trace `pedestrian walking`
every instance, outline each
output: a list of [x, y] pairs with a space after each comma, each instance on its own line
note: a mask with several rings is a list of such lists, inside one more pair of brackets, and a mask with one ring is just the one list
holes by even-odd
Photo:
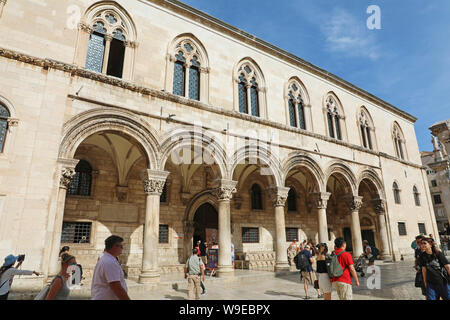
[[194, 293], [195, 289], [195, 299], [198, 300], [200, 299], [201, 281], [201, 276], [205, 282], [204, 265], [201, 259], [197, 256], [198, 252], [197, 248], [193, 248], [193, 254], [187, 261], [184, 270], [185, 276], [188, 280], [188, 299], [193, 301]]
[[421, 267], [427, 296], [427, 300], [438, 300], [441, 298], [444, 300], [450, 300], [450, 266], [448, 260], [438, 248], [436, 244], [432, 238], [425, 238], [420, 242], [424, 252], [419, 256], [419, 266]]
[[205, 266], [207, 265], [207, 248], [204, 242], [200, 240], [198, 242], [199, 254]]
[[421, 245], [421, 241], [425, 238], [423, 235], [418, 235], [415, 240], [415, 244], [414, 255], [415, 259], [414, 264], [414, 268], [416, 271], [415, 283], [415, 287], [420, 287], [422, 292], [422, 295], [426, 297], [426, 290], [424, 282], [422, 270], [418, 263], [421, 255], [424, 251], [424, 250]]
[[119, 263], [118, 258], [123, 250], [123, 238], [115, 235], [112, 235], [105, 240], [105, 250], [103, 256], [98, 261], [94, 270], [91, 289], [91, 300], [130, 300], [129, 296], [128, 296], [124, 273]]
[[[61, 260], [62, 255], [65, 254], [69, 254], [70, 256], [70, 247], [68, 246], [63, 246], [60, 251], [59, 256]], [[81, 264], [77, 264], [78, 267], [80, 271], [80, 279], [83, 280], [84, 280], [83, 273], [83, 269]], [[76, 279], [74, 277], [72, 280], [72, 284], [75, 285], [75, 283]], [[80, 285], [82, 285], [81, 282]]]
[[294, 239], [289, 246], [287, 250], [288, 260], [290, 266], [294, 265], [294, 257], [297, 255], [299, 247], [297, 243], [297, 239]]
[[353, 260], [351, 254], [345, 251], [346, 247], [346, 241], [342, 238], [337, 238], [334, 243], [335, 243], [334, 253], [337, 257], [340, 265], [343, 271], [342, 275], [338, 277], [332, 277], [331, 281], [333, 286], [336, 290], [338, 294], [340, 300], [352, 300], [352, 282], [351, 277], [353, 277], [356, 286], [359, 287], [359, 281], [353, 264]]
[[[312, 299], [308, 294], [308, 290], [309, 286], [314, 286], [314, 283], [317, 279], [312, 267], [314, 260], [311, 253], [311, 248], [307, 244], [303, 250], [298, 255], [298, 260], [297, 260], [300, 271], [300, 279], [303, 279], [305, 294], [305, 300]], [[322, 296], [319, 289], [316, 289], [318, 296], [318, 298], [322, 298]]]
[[77, 265], [75, 257], [67, 253], [63, 253], [61, 256], [61, 269], [59, 273], [55, 277], [52, 281], [47, 294], [44, 300], [67, 300], [70, 293], [70, 289], [67, 284], [67, 281], [71, 275], [67, 271], [68, 268], [73, 265]]
[[[26, 256], [24, 255], [15, 256], [11, 254], [4, 259], [4, 263], [0, 269], [0, 300], [7, 300], [9, 294], [13, 279], [14, 275], [30, 275], [34, 274], [39, 276], [39, 273], [35, 271], [25, 270], [20, 270], [18, 269], [22, 264]], [[17, 264], [14, 268], [14, 266], [17, 260]]]
[[323, 294], [325, 300], [331, 300], [332, 285], [330, 277], [328, 273], [326, 263], [326, 259], [328, 252], [328, 248], [326, 243], [321, 243], [317, 246], [318, 250], [317, 263], [317, 267], [316, 272], [317, 270], [319, 285], [319, 289]]

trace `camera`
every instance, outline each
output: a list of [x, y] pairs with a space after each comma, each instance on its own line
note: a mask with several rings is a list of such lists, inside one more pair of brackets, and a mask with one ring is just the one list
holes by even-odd
[[21, 254], [23, 255], [19, 255], [17, 261], [18, 262], [23, 262], [25, 258], [25, 254]]

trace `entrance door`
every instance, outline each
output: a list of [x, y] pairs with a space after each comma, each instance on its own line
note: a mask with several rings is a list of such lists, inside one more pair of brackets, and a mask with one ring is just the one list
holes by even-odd
[[207, 236], [206, 229], [213, 229], [218, 230], [218, 215], [216, 209], [210, 203], [205, 203], [198, 208], [194, 216], [194, 225], [193, 246], [195, 247], [198, 240], [205, 241]]
[[375, 239], [373, 230], [362, 230], [361, 232], [362, 238], [363, 240], [367, 240], [368, 241], [370, 246], [373, 247], [375, 246]]
[[345, 240], [347, 245], [346, 247], [346, 251], [349, 252], [353, 251], [352, 246], [352, 238], [351, 229], [347, 227], [343, 229], [343, 233], [344, 237]]

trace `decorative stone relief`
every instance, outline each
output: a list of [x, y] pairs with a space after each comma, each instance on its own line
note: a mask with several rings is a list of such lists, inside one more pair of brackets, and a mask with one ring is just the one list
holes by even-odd
[[63, 168], [61, 171], [60, 183], [60, 187], [67, 189], [67, 188], [71, 182], [76, 173], [74, 169], [75, 168]]
[[331, 193], [325, 192], [319, 192], [317, 193], [311, 193], [310, 196], [311, 196], [313, 205], [318, 209], [326, 209], [328, 201], [331, 195]]
[[236, 190], [235, 186], [237, 185], [237, 181], [227, 180], [223, 179], [219, 179], [214, 182], [215, 187], [212, 191], [213, 195], [217, 197], [218, 201], [230, 201], [232, 198], [232, 194], [236, 192]]
[[347, 196], [343, 198], [347, 206], [351, 211], [351, 212], [358, 211], [360, 210], [363, 204], [362, 199], [364, 198], [361, 196]]
[[373, 207], [374, 211], [378, 214], [383, 215], [381, 214], [385, 214], [385, 201], [382, 199], [375, 199], [371, 200]]
[[278, 207], [280, 206], [284, 207], [287, 199], [289, 190], [291, 188], [283, 187], [272, 186], [272, 187], [267, 188], [268, 193], [274, 207]]

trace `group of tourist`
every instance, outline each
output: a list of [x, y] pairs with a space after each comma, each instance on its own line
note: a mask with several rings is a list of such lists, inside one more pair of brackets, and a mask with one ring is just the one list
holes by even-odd
[[[353, 260], [351, 254], [345, 251], [346, 247], [346, 241], [342, 238], [338, 238], [334, 241], [335, 247], [330, 256], [327, 243], [321, 243], [316, 246], [313, 245], [312, 241], [307, 242], [305, 241], [298, 245], [296, 238], [288, 248], [288, 254], [290, 265], [294, 264], [300, 271], [300, 280], [303, 279], [305, 294], [305, 300], [312, 299], [309, 295], [309, 286], [313, 286], [317, 293], [319, 298], [324, 298], [324, 300], [331, 300], [331, 294], [333, 286], [336, 290], [340, 300], [352, 300], [352, 283], [351, 276], [355, 281], [356, 286], [359, 286], [358, 278], [353, 264]], [[330, 276], [329, 263], [333, 254], [342, 271], [335, 276]], [[313, 264], [316, 260], [316, 271], [313, 270]], [[317, 280], [316, 272], [318, 276]]]
[[427, 300], [449, 300], [450, 296], [450, 265], [445, 255], [438, 247], [432, 236], [427, 237], [420, 234], [412, 244], [412, 247], [415, 251], [415, 258], [414, 267], [417, 271], [415, 285], [421, 288], [423, 294]]
[[[119, 263], [118, 258], [123, 250], [123, 238], [113, 235], [105, 240], [105, 251], [100, 255], [94, 270], [91, 289], [91, 300], [129, 300], [125, 279], [125, 275]], [[64, 300], [68, 299], [70, 292], [68, 281], [72, 274], [68, 269], [72, 266], [76, 266], [80, 268], [80, 272], [82, 272], [81, 266], [77, 262], [75, 257], [70, 254], [69, 247], [64, 246], [61, 250], [60, 255], [61, 268], [58, 274], [52, 280], [37, 296], [43, 300]], [[37, 271], [22, 270], [18, 269], [24, 260], [24, 255], [20, 256], [8, 255], [3, 265], [0, 269], [0, 300], [7, 300], [14, 276], [17, 275], [39, 275]]]

